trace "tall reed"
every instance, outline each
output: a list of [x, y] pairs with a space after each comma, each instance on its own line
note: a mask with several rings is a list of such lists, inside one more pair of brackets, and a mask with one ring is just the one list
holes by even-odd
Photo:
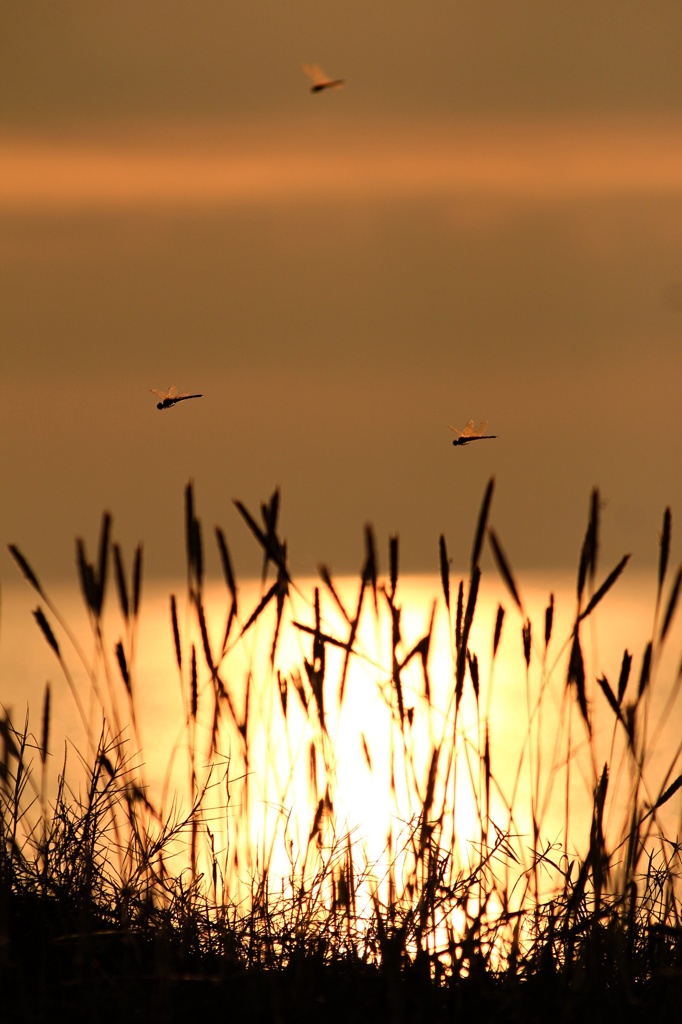
[[[651, 635], [633, 676], [634, 654], [625, 649], [617, 681], [592, 672], [585, 651], [585, 630], [628, 566], [626, 555], [602, 578], [599, 573], [600, 501], [594, 491], [578, 566], [575, 615], [568, 637], [555, 638], [555, 597], [549, 593], [540, 625], [530, 617], [519, 582], [490, 519], [495, 485], [491, 479], [482, 500], [467, 578], [453, 580], [446, 538], [438, 540], [440, 591], [425, 610], [423, 633], [405, 635], [397, 536], [388, 541], [388, 572], [381, 576], [374, 533], [366, 529], [364, 558], [354, 592], [322, 566], [314, 587], [293, 580], [280, 530], [278, 491], [254, 515], [238, 501], [235, 505], [263, 555], [260, 589], [255, 599], [238, 583], [225, 534], [216, 527], [215, 541], [226, 593], [222, 610], [209, 595], [204, 538], [191, 483], [185, 488], [186, 592], [169, 596], [169, 638], [185, 711], [164, 784], [151, 786], [145, 775], [136, 695], [145, 684], [136, 669], [143, 572], [142, 547], [134, 550], [130, 584], [108, 513], [103, 518], [96, 560], [90, 563], [83, 540], [76, 541], [78, 578], [91, 629], [90, 654], [66, 623], [16, 545], [9, 552], [40, 601], [33, 614], [77, 705], [86, 749], [66, 755], [48, 797], [55, 687], [45, 691], [39, 737], [5, 713], [0, 723], [0, 908], [7, 933], [15, 901], [48, 901], [60, 911], [58, 931], [90, 949], [111, 932], [134, 945], [151, 941], [172, 949], [173, 972], [191, 963], [220, 976], [230, 966], [289, 969], [303, 958], [324, 964], [363, 964], [396, 979], [413, 970], [435, 987], [489, 979], [529, 983], [545, 978], [622, 985], [632, 996], [680, 968], [680, 843], [667, 811], [679, 802], [681, 748], [673, 750], [663, 773], [649, 763], [661, 724], [651, 719], [654, 686], [667, 687], [667, 717], [675, 706], [681, 679], [657, 679], [677, 609], [682, 569], [669, 585], [671, 514], [663, 516]], [[492, 719], [498, 689], [511, 683], [509, 665], [500, 662], [503, 634], [519, 628], [519, 665], [513, 672], [525, 692], [526, 726], [514, 772], [500, 768]], [[474, 648], [486, 541], [512, 605], [498, 604], [486, 657]], [[383, 785], [371, 829], [354, 815], [354, 778]], [[437, 623], [445, 618], [451, 665], [434, 673]], [[118, 609], [113, 646], [106, 606], [112, 567]], [[576, 819], [576, 782], [590, 790], [589, 820]], [[350, 763], [345, 735], [354, 726], [358, 764]], [[372, 704], [372, 729], [364, 727], [361, 709]], [[555, 747], [548, 753], [545, 736], [556, 721]], [[604, 713], [612, 718], [604, 756]], [[561, 835], [552, 829], [559, 808], [563, 810]], [[187, 786], [176, 788], [178, 764]]]

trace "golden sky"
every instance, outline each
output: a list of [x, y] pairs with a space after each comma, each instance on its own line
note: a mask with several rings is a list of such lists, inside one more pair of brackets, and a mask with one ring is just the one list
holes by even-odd
[[[682, 315], [682, 86], [677, 55], [682, 9], [677, 3], [507, 1], [430, 3], [195, 2], [63, 2], [14, 4], [0, 15], [0, 284], [4, 400], [0, 409], [0, 532], [54, 576], [72, 573], [72, 537], [84, 534], [94, 544], [100, 513], [109, 507], [124, 543], [147, 542], [150, 573], [172, 575], [182, 568], [182, 488], [193, 478], [206, 528], [221, 522], [249, 570], [260, 567], [231, 504], [235, 497], [254, 507], [281, 485], [284, 527], [295, 566], [308, 573], [322, 560], [341, 571], [361, 564], [363, 523], [374, 523], [383, 551], [388, 533], [401, 534], [404, 569], [435, 570], [438, 533], [446, 533], [457, 565], [465, 565], [480, 498], [489, 476], [497, 478], [495, 524], [514, 564], [550, 566], [575, 562], [592, 485], [604, 493], [605, 560], [631, 550], [650, 563], [664, 505], [679, 509], [682, 489], [675, 466], [682, 425], [679, 397]], [[488, 419], [497, 441], [455, 450], [448, 427], [472, 419]], [[148, 388], [172, 385], [204, 393], [204, 399], [159, 415]], [[313, 61], [348, 81], [342, 90], [311, 96], [300, 64]]]

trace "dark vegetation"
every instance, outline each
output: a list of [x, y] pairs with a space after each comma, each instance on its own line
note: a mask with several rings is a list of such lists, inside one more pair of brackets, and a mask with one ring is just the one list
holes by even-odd
[[[187, 619], [183, 630], [175, 594], [170, 599], [171, 641], [186, 708], [182, 749], [186, 761], [187, 797], [148, 786], [137, 736], [135, 651], [142, 589], [142, 549], [134, 551], [130, 579], [105, 514], [95, 561], [77, 542], [78, 578], [92, 628], [92, 654], [86, 655], [19, 549], [9, 551], [39, 600], [34, 616], [79, 709], [85, 737], [81, 750], [67, 743], [59, 771], [54, 768], [52, 691], [48, 685], [38, 727], [4, 713], [0, 726], [0, 964], [4, 1020], [181, 1021], [191, 1015], [255, 1021], [493, 1021], [677, 1019], [682, 1001], [682, 923], [680, 919], [679, 751], [671, 751], [667, 769], [653, 778], [649, 768], [652, 689], [664, 687], [671, 715], [681, 678], [655, 678], [677, 608], [682, 572], [669, 579], [671, 516], [664, 513], [651, 638], [638, 662], [625, 650], [618, 679], [592, 678], [584, 654], [584, 628], [626, 567], [627, 556], [603, 578], [598, 573], [599, 499], [594, 493], [578, 569], [574, 626], [553, 663], [554, 598], [550, 596], [539, 632], [526, 616], [521, 591], [489, 520], [493, 482], [483, 498], [467, 579], [453, 584], [445, 538], [440, 539], [440, 577], [452, 652], [444, 705], [436, 713], [431, 665], [434, 617], [416, 644], [402, 636], [397, 537], [390, 540], [388, 574], [380, 579], [371, 530], [352, 609], [325, 567], [308, 603], [288, 571], [286, 547], [278, 532], [278, 493], [260, 508], [260, 520], [236, 505], [264, 555], [261, 595], [245, 614], [223, 531], [216, 529], [217, 550], [226, 586], [224, 623], [219, 644], [210, 635], [203, 539], [191, 485], [186, 489]], [[387, 832], [381, 860], [371, 860], [352, 825], [338, 816], [334, 721], [346, 698], [356, 663], [374, 671], [390, 725]], [[486, 541], [522, 624], [518, 668], [529, 694], [527, 733], [515, 779], [497, 776], [484, 694], [491, 686], [507, 612], [498, 606], [487, 677], [471, 641]], [[275, 735], [287, 737], [292, 764], [273, 815], [256, 836], [250, 825], [263, 814], [259, 785]], [[572, 723], [550, 785], [543, 774], [541, 713], [552, 686], [561, 691], [561, 719]], [[577, 827], [570, 795], [577, 733], [589, 776], [585, 820]], [[563, 840], [544, 834], [543, 811], [549, 800], [565, 800]], [[280, 668], [278, 656], [286, 629], [302, 640], [300, 666]], [[121, 637], [111, 646], [104, 615], [106, 591], [115, 589]], [[593, 725], [596, 706], [609, 718], [609, 760], [602, 760]], [[476, 811], [464, 836], [457, 810], [463, 784]], [[386, 629], [385, 645], [368, 650], [363, 617]], [[305, 808], [294, 794], [292, 777], [301, 761], [305, 767]], [[371, 742], [361, 735], [367, 772], [377, 765]], [[232, 658], [250, 643], [238, 684]], [[463, 711], [468, 701], [476, 727], [473, 746]], [[333, 629], [321, 596], [336, 610]], [[413, 740], [421, 724], [429, 746]], [[530, 825], [520, 829], [522, 802]]]

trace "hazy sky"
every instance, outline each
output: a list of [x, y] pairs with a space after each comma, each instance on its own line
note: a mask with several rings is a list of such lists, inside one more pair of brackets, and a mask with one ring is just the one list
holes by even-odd
[[[604, 497], [604, 566], [629, 550], [641, 566], [653, 560], [664, 505], [679, 523], [682, 349], [682, 4], [671, 2], [504, 0], [288, 1], [190, 0], [23, 0], [0, 11], [0, 371], [0, 541], [17, 543], [45, 577], [73, 574], [73, 537], [83, 535], [94, 550], [102, 510], [113, 512], [117, 537], [127, 546], [144, 541], [149, 572], [175, 574], [183, 568], [183, 487], [193, 478], [205, 532], [220, 522], [244, 573], [260, 566], [231, 501], [236, 497], [253, 509], [280, 486], [283, 528], [295, 570], [307, 574], [323, 561], [336, 571], [356, 570], [362, 561], [364, 523], [373, 523], [383, 556], [390, 533], [400, 534], [404, 570], [437, 570], [437, 536], [444, 531], [457, 568], [464, 567], [485, 483], [496, 476], [493, 522], [515, 567], [563, 565], [576, 561], [592, 486]], [[487, 418], [498, 440], [453, 449], [448, 424], [461, 425]], [[149, 388], [174, 385], [206, 397], [159, 414]], [[346, 88], [311, 96], [300, 63], [318, 63]], [[9, 559], [1, 556], [0, 581], [16, 576]]]

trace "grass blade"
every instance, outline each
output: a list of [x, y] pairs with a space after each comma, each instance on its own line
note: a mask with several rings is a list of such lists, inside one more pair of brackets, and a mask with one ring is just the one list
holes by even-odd
[[350, 658], [359, 625], [362, 608], [367, 585], [363, 574], [361, 582], [356, 611], [354, 619], [350, 623], [350, 627], [348, 640], [344, 646], [346, 650], [340, 679], [338, 703], [340, 707], [343, 701], [350, 662]]
[[620, 722], [625, 726], [625, 721], [623, 717], [620, 705], [609, 684], [606, 676], [603, 675], [596, 680], [605, 697], [609, 705]]
[[445, 539], [444, 535], [441, 534], [439, 538], [439, 558], [441, 582], [446, 605], [449, 613], [450, 607], [450, 570]]
[[456, 708], [458, 708], [462, 697], [464, 680], [467, 663], [468, 647], [468, 642], [474, 615], [481, 574], [480, 568], [476, 567], [472, 572], [472, 575], [465, 613], [456, 657]]
[[191, 648], [190, 677], [190, 712], [191, 718], [195, 721], [197, 716], [198, 704], [198, 684], [196, 649], [193, 643]]
[[549, 644], [552, 633], [554, 613], [554, 597], [553, 593], [550, 593], [548, 605], [545, 612], [545, 624], [544, 637], [545, 649]]
[[[289, 593], [288, 574], [280, 569], [276, 586], [276, 621], [271, 648], [270, 659], [271, 668], [274, 668], [275, 656], [281, 629], [285, 601]], [[318, 609], [318, 618], [319, 616], [319, 607]]]
[[363, 571], [363, 579], [365, 583], [371, 586], [375, 611], [375, 615], [378, 614], [377, 585], [377, 578], [378, 572], [376, 554], [376, 548], [372, 526], [368, 525], [365, 528], [365, 537], [366, 559]]
[[480, 680], [478, 658], [476, 654], [467, 650], [467, 662], [477, 705], [478, 703], [480, 688]]
[[234, 504], [242, 516], [262, 548], [264, 553], [263, 580], [265, 580], [268, 562], [272, 562], [277, 568], [288, 574], [286, 567], [286, 547], [279, 540], [275, 531], [279, 507], [279, 492], [275, 490], [269, 504], [261, 504], [261, 512], [265, 526], [265, 531], [260, 527], [245, 507], [242, 502], [235, 500]]
[[203, 552], [200, 523], [195, 514], [194, 505], [193, 485], [191, 481], [187, 484], [185, 491], [185, 522], [188, 575], [190, 579], [194, 579], [199, 590], [201, 589], [203, 578]]
[[129, 618], [129, 605], [127, 588], [121, 550], [119, 544], [113, 544], [113, 555], [116, 585], [121, 611], [124, 618], [127, 622]]
[[493, 530], [489, 529], [488, 534], [496, 564], [510, 592], [512, 597], [518, 608], [523, 613], [523, 607], [519, 593], [509, 565], [495, 534]]
[[279, 581], [275, 581], [269, 589], [263, 596], [240, 632], [240, 636], [244, 636], [245, 634], [255, 622], [259, 616], [271, 600], [277, 595], [279, 586]]
[[647, 687], [650, 680], [652, 656], [652, 643], [649, 641], [645, 650], [640, 675], [638, 687], [638, 699], [642, 697]]
[[580, 558], [577, 588], [578, 602], [580, 606], [586, 580], [588, 576], [593, 580], [596, 570], [598, 553], [599, 517], [599, 493], [596, 488], [591, 492], [589, 518]]
[[584, 610], [578, 617], [577, 621], [579, 622], [584, 619], [590, 614], [623, 572], [628, 563], [631, 556], [628, 554], [623, 557], [592, 597]]
[[524, 657], [528, 669], [530, 665], [531, 655], [531, 622], [528, 617], [522, 627], [522, 636]]
[[50, 684], [46, 683], [43, 706], [40, 752], [41, 763], [45, 765], [47, 759], [49, 743], [50, 710], [51, 704], [51, 699]]
[[455, 638], [456, 648], [459, 649], [462, 642], [463, 620], [463, 615], [464, 611], [463, 606], [463, 581], [460, 580], [458, 588], [458, 594], [455, 625]]
[[216, 668], [211, 649], [209, 640], [207, 624], [203, 603], [199, 594], [194, 595], [203, 649], [206, 662], [213, 678], [216, 676]]
[[618, 687], [618, 704], [621, 705], [624, 697], [631, 669], [632, 661], [632, 657], [627, 650], [625, 650], [623, 656], [619, 678]]
[[589, 735], [592, 732], [589, 718], [586, 694], [586, 681], [583, 656], [577, 629], [574, 633], [573, 640], [569, 662], [568, 677], [568, 683], [575, 685], [577, 699], [581, 713], [586, 724]]
[[343, 604], [339, 595], [335, 587], [330, 573], [328, 569], [325, 565], [318, 565], [318, 571], [323, 581], [330, 592], [338, 608], [347, 624], [351, 625], [351, 619]]
[[87, 606], [96, 616], [97, 613], [97, 587], [93, 568], [87, 560], [84, 543], [79, 537], [76, 541], [76, 557], [80, 583], [84, 599]]
[[124, 650], [122, 643], [118, 641], [115, 648], [115, 652], [121, 675], [129, 695], [132, 696], [130, 677]]
[[174, 595], [171, 596], [170, 600], [172, 627], [176, 661], [179, 671], [182, 671], [182, 656], [180, 636], [178, 622], [176, 600]]
[[220, 527], [216, 527], [215, 530], [219, 551], [223, 574], [236, 611], [237, 601], [237, 586], [228, 547], [223, 532]]
[[322, 632], [318, 632], [315, 627], [300, 622], [296, 620], [292, 620], [292, 625], [299, 630], [314, 637], [319, 636], [320, 641], [350, 653], [361, 656], [361, 652], [352, 648], [347, 641], [343, 641], [330, 634]]
[[680, 774], [674, 781], [661, 795], [656, 801], [652, 808], [653, 811], [664, 804], [676, 794], [682, 786], [682, 774]]
[[660, 543], [658, 574], [658, 583], [656, 604], [659, 603], [666, 574], [669, 557], [671, 541], [671, 510], [669, 506], [665, 508]]
[[100, 615], [103, 609], [107, 578], [109, 546], [112, 518], [110, 513], [105, 512], [103, 516], [100, 534], [98, 561], [98, 568], [96, 576], [96, 590], [97, 614]]
[[46, 640], [61, 662], [61, 654], [59, 645], [46, 617], [41, 608], [37, 607], [33, 613], [35, 619]]
[[398, 576], [398, 536], [394, 535], [389, 538], [389, 573], [392, 597], [394, 597], [396, 592]]
[[266, 553], [268, 548], [267, 536], [253, 518], [241, 501], [235, 500], [234, 502], [235, 506], [242, 516], [263, 549]]
[[16, 562], [24, 576], [34, 589], [45, 599], [45, 594], [35, 574], [27, 561], [17, 546], [13, 544], [8, 544], [8, 550]]
[[493, 642], [493, 658], [496, 655], [501, 637], [502, 629], [505, 613], [504, 608], [498, 604], [495, 623]]
[[141, 594], [142, 578], [143, 552], [142, 545], [138, 544], [135, 550], [133, 565], [132, 605], [133, 613], [133, 617], [137, 618], [139, 611]]
[[261, 512], [263, 520], [267, 530], [268, 535], [276, 536], [277, 523], [280, 504], [280, 497], [279, 490], [277, 487], [271, 496], [269, 503], [261, 505]]
[[660, 632], [659, 638], [659, 642], [663, 643], [672, 621], [679, 598], [680, 588], [682, 584], [682, 569], [679, 569], [676, 576], [667, 605]]
[[493, 494], [494, 488], [494, 478], [491, 478], [488, 482], [481, 506], [472, 550], [471, 565], [471, 571], [478, 567]]

